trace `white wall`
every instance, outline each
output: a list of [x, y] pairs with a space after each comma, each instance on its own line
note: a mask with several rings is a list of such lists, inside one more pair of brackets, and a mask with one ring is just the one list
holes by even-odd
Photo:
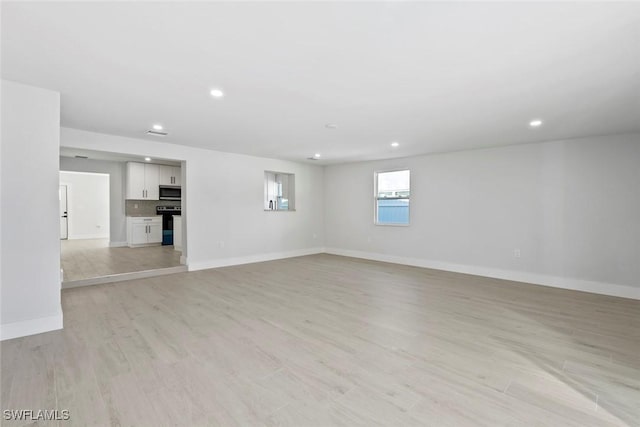
[[1, 161], [1, 254], [0, 319], [1, 323], [0, 336], [4, 339], [62, 328], [62, 316], [60, 298], [60, 254], [58, 204], [59, 111], [59, 93], [2, 80], [1, 95], [2, 140], [0, 152]]
[[66, 172], [60, 171], [60, 185], [67, 185], [68, 232], [68, 239], [86, 239], [109, 238], [109, 202], [110, 198], [109, 183], [109, 175], [103, 174], [76, 172]]
[[64, 157], [60, 157], [60, 170], [69, 171], [104, 173], [109, 174], [110, 198], [110, 213], [109, 234], [111, 246], [121, 246], [126, 244], [126, 233], [125, 198], [124, 194], [125, 188], [125, 162], [107, 161], [88, 159], [83, 159]]
[[[172, 159], [183, 160], [183, 177], [187, 178], [184, 186], [182, 204], [186, 235], [186, 256], [190, 270], [311, 253], [322, 252], [324, 244], [323, 196], [323, 168], [314, 165], [192, 148], [183, 146], [95, 133], [66, 128], [61, 128], [61, 146], [113, 152], [142, 156], [149, 156], [155, 159]], [[265, 212], [263, 205], [264, 170], [274, 170], [295, 174], [296, 186], [296, 212]]]
[[[326, 245], [329, 252], [530, 282], [640, 299], [640, 134], [589, 138], [433, 155], [410, 158], [329, 166], [325, 171], [325, 205]], [[411, 225], [407, 227], [374, 226], [373, 171], [405, 167], [411, 169]], [[514, 249], [520, 249], [521, 258], [514, 258]]]

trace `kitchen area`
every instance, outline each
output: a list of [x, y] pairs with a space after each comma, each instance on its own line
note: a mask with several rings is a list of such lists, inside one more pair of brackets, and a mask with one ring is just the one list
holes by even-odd
[[[61, 150], [60, 170], [108, 174], [110, 181], [110, 229], [108, 238], [73, 239], [61, 234], [61, 273], [64, 288], [139, 278], [186, 271], [185, 258], [183, 254], [183, 223], [182, 219], [183, 167], [180, 161], [164, 159], [138, 158], [126, 155], [65, 149]], [[80, 220], [81, 211], [68, 211], [61, 207], [61, 231], [63, 220], [67, 228]], [[73, 198], [74, 188], [69, 187], [69, 197]]]
[[132, 248], [158, 245], [173, 246], [175, 251], [182, 251], [182, 226], [181, 215], [182, 185], [181, 167], [162, 164], [127, 162], [126, 167], [126, 197], [125, 211], [127, 218], [127, 245]]

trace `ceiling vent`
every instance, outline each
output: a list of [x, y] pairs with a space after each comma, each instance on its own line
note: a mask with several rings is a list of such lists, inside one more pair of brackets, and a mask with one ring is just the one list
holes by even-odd
[[148, 130], [147, 133], [148, 135], [159, 136], [166, 136], [169, 134], [166, 132], [159, 131], [153, 130]]
[[82, 159], [88, 159], [88, 156], [79, 155], [75, 155], [75, 158]]
[[319, 158], [313, 157], [309, 157], [306, 159], [315, 161], [319, 160]]

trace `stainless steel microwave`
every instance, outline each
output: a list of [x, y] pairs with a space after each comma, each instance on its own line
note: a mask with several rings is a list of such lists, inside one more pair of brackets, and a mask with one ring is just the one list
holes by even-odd
[[159, 200], [164, 200], [181, 201], [181, 186], [172, 186], [160, 185], [159, 188]]

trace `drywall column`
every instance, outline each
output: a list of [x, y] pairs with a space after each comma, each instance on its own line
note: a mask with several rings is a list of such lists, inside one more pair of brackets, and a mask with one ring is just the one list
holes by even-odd
[[0, 152], [1, 178], [1, 226], [2, 233], [1, 248], [0, 319], [1, 323], [0, 336], [3, 340], [62, 328], [58, 203], [60, 114], [60, 98], [59, 93], [3, 80], [1, 87], [1, 135], [2, 139]]

